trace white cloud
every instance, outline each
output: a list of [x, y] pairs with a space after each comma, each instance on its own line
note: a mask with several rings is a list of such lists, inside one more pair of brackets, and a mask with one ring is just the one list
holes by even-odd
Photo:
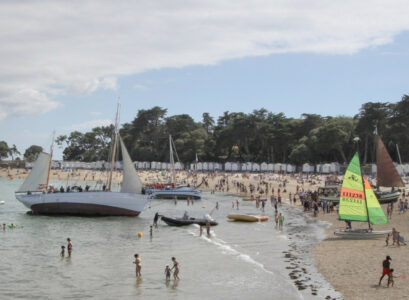
[[100, 120], [95, 120], [87, 121], [82, 123], [74, 124], [64, 127], [60, 128], [61, 130], [70, 131], [84, 131], [89, 130], [95, 127], [106, 126], [113, 124], [112, 120], [104, 119], [98, 119]]
[[[268, 0], [246, 1], [242, 0], [174, 1], [123, 1], [119, 3], [112, 1], [0, 1], [0, 117], [40, 113], [55, 108], [58, 104], [49, 97], [65, 94], [85, 95], [100, 89], [117, 89], [116, 77], [166, 67], [182, 67], [195, 64], [215, 64], [225, 59], [276, 53], [294, 53], [305, 52], [339, 54], [351, 54], [366, 48], [390, 43], [396, 35], [409, 28], [409, 6], [407, 0], [348, 0], [340, 1], [312, 0], [308, 1]], [[27, 91], [32, 91], [28, 97], [20, 97]]]

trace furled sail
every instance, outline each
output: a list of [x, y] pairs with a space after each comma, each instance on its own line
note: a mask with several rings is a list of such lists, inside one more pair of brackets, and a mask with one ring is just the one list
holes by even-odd
[[358, 221], [362, 221], [364, 222], [368, 220], [363, 184], [361, 175], [361, 171], [358, 153], [356, 153], [349, 164], [344, 177], [340, 194], [339, 211], [339, 219], [343, 220]]
[[368, 212], [369, 216], [369, 220], [371, 224], [384, 224], [388, 223], [388, 222], [383, 210], [380, 205], [378, 200], [371, 187], [368, 180], [365, 175], [364, 179], [365, 191], [365, 195], [367, 203]]
[[41, 152], [38, 157], [31, 171], [17, 192], [31, 192], [44, 190], [46, 189], [45, 184], [46, 186], [49, 165], [50, 159], [50, 155], [46, 153]]
[[139, 195], [142, 191], [142, 183], [137, 173], [130, 157], [121, 137], [120, 136], [120, 141], [123, 160], [123, 179], [122, 183], [121, 192], [132, 193], [139, 193]]
[[392, 160], [385, 146], [379, 136], [376, 136], [376, 152], [377, 174], [377, 186], [390, 187], [404, 187], [404, 184], [394, 165]]

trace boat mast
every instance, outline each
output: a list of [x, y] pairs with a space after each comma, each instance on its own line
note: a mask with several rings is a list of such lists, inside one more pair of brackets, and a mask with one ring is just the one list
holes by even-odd
[[53, 148], [55, 135], [55, 131], [53, 131], [52, 142], [50, 148], [50, 157], [49, 162], [47, 178], [46, 183], [45, 189], [46, 187], [46, 193], [48, 193], [48, 189], [50, 178], [51, 171], [52, 165]]
[[361, 178], [363, 189], [364, 198], [365, 204], [367, 215], [367, 220], [369, 228], [369, 229], [373, 229], [371, 227], [369, 215], [368, 205], [366, 197], [365, 186], [365, 185], [362, 173], [362, 168], [361, 170]]
[[169, 139], [170, 155], [171, 172], [171, 183], [174, 184], [175, 184], [175, 172], [174, 159], [173, 154], [172, 139], [171, 135], [169, 135]]
[[400, 165], [402, 165], [401, 157], [399, 149], [398, 144], [396, 144], [397, 153], [399, 158]]
[[116, 152], [117, 145], [118, 141], [119, 128], [120, 108], [120, 101], [118, 97], [117, 111], [116, 115], [116, 119], [114, 133], [114, 142], [113, 147], [111, 161], [109, 178], [107, 191], [108, 190], [109, 192], [111, 190], [112, 180], [113, 171], [114, 167], [114, 163]]

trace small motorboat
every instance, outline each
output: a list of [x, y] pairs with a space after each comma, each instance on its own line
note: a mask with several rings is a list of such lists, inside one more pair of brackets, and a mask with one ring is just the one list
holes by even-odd
[[376, 239], [392, 233], [392, 231], [391, 230], [381, 231], [374, 231], [370, 229], [339, 229], [335, 231], [334, 230], [334, 235], [347, 239]]
[[5, 203], [5, 201], [0, 201], [0, 205], [6, 204]]
[[197, 218], [189, 217], [185, 212], [185, 215], [181, 218], [173, 218], [171, 217], [161, 216], [161, 218], [167, 225], [172, 226], [185, 226], [193, 224], [197, 224], [202, 226], [206, 226], [206, 223], [209, 222], [211, 226], [219, 225], [218, 224], [218, 223], [212, 219], [209, 215], [207, 215], [203, 218]]
[[229, 214], [227, 217], [228, 219], [236, 221], [253, 222], [259, 222], [268, 221], [269, 217], [268, 216], [264, 216], [247, 214]]

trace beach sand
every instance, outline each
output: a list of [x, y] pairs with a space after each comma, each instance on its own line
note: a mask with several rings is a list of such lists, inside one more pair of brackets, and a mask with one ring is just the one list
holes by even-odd
[[[326, 231], [326, 237], [322, 242], [317, 244], [314, 251], [314, 256], [318, 269], [337, 291], [341, 293], [345, 299], [400, 299], [409, 298], [409, 279], [404, 279], [405, 276], [409, 276], [409, 264], [408, 246], [392, 246], [392, 239], [390, 239], [389, 246], [385, 246], [385, 239], [367, 240], [345, 240], [332, 235], [335, 229], [345, 227], [345, 222], [338, 221], [336, 212], [329, 214], [324, 214], [320, 211], [317, 218], [330, 224]], [[222, 178], [229, 180], [229, 191], [224, 189], [224, 193], [245, 195], [249, 193], [241, 193], [233, 186], [233, 182], [240, 182], [246, 184], [252, 183], [257, 185], [261, 179], [271, 183], [275, 190], [275, 195], [284, 177], [288, 182], [286, 188], [287, 192], [283, 194], [283, 186], [281, 190], [284, 201], [288, 201], [288, 196], [290, 192], [294, 195], [297, 185], [307, 190], [315, 190], [325, 182], [325, 176], [314, 176], [303, 182], [294, 175], [281, 176], [276, 175], [272, 178], [265, 175], [249, 174], [199, 173], [196, 178], [185, 172], [177, 172], [177, 181], [193, 184], [200, 184], [204, 177], [208, 183], [208, 187], [201, 185], [200, 190], [213, 190]], [[108, 172], [85, 170], [76, 170], [72, 172], [65, 172], [61, 170], [52, 170], [52, 179], [65, 180], [81, 180], [106, 181]], [[386, 230], [395, 227], [404, 237], [409, 238], [409, 212], [398, 215], [396, 203], [390, 224], [376, 226], [374, 230]], [[395, 269], [395, 286], [386, 288], [387, 278], [383, 279], [382, 287], [377, 286], [382, 270], [382, 262], [389, 254], [392, 258], [391, 266]], [[138, 173], [143, 183], [167, 182], [161, 172], [148, 171], [139, 171]], [[29, 170], [19, 169], [0, 169], [0, 177], [7, 177], [11, 180], [18, 178], [25, 178]], [[114, 182], [120, 182], [122, 178], [121, 172], [116, 171], [113, 176]], [[353, 222], [353, 228], [367, 228], [367, 223]], [[297, 201], [297, 209], [302, 209], [299, 201]]]

